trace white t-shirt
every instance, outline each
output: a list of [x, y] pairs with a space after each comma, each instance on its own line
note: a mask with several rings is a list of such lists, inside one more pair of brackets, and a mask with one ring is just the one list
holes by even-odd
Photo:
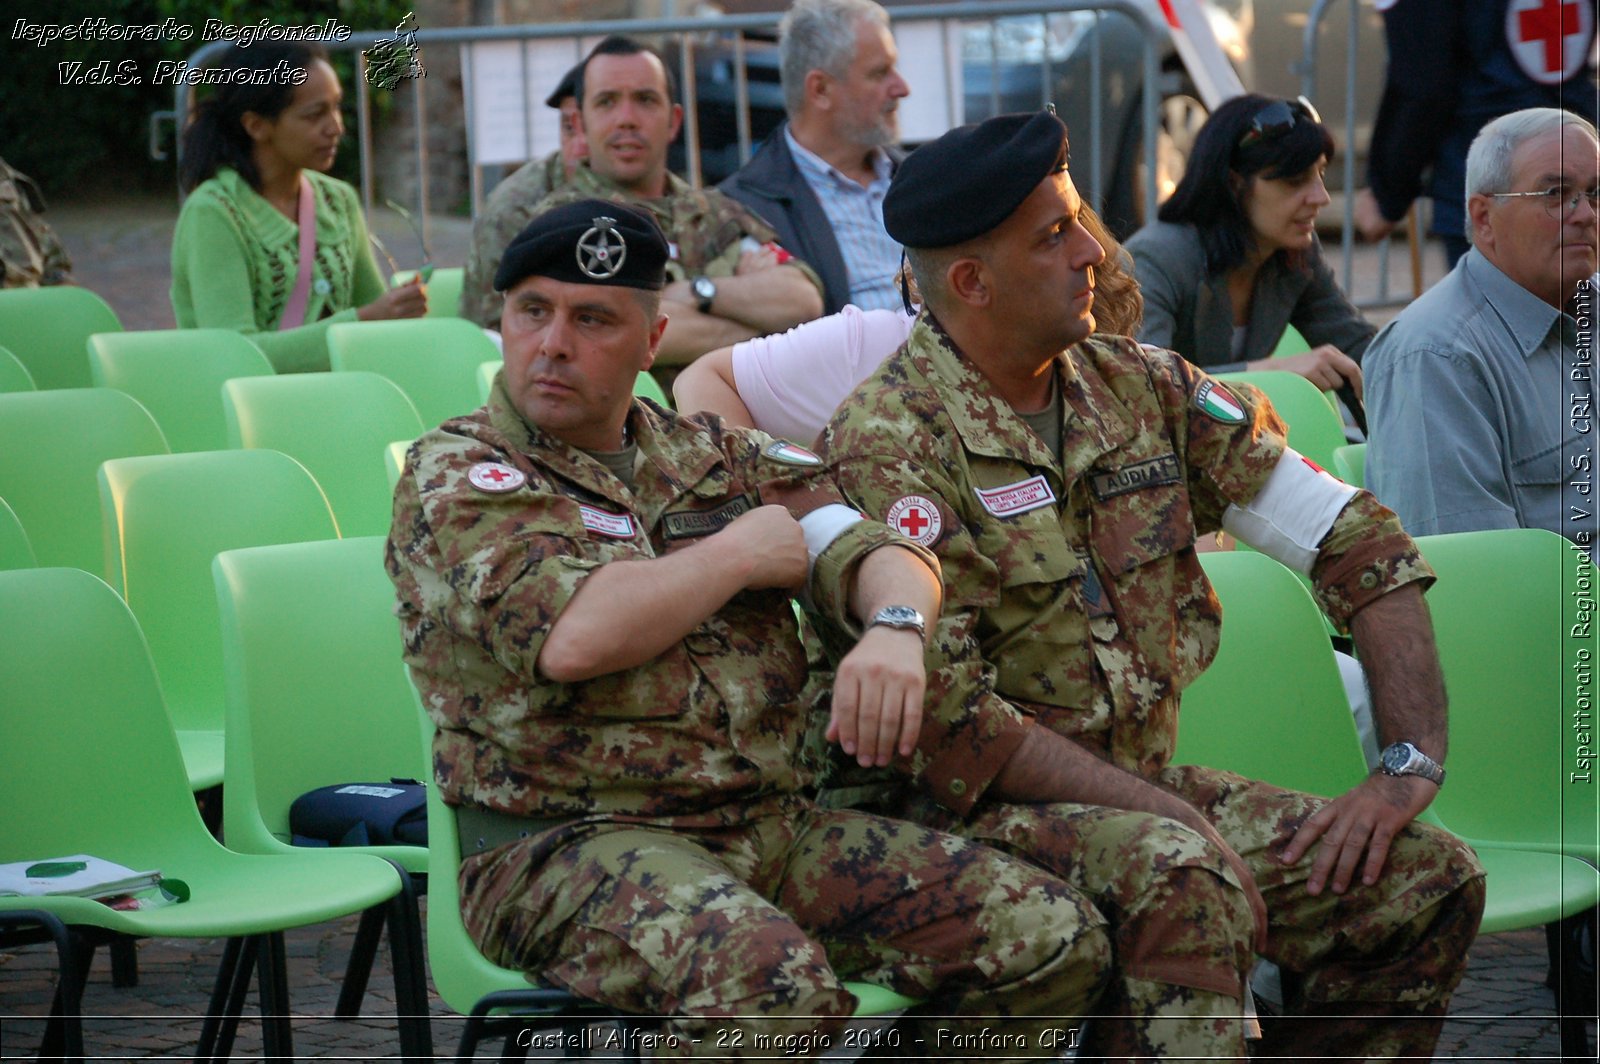
[[901, 310], [864, 310], [848, 304], [838, 313], [798, 325], [787, 332], [741, 342], [732, 349], [732, 366], [736, 387], [758, 428], [774, 436], [810, 446], [820, 434], [841, 401], [907, 339], [916, 317]]

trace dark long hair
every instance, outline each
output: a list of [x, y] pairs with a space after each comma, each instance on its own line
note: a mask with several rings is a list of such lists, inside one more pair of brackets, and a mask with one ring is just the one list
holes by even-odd
[[233, 168], [259, 193], [262, 182], [253, 158], [253, 143], [242, 124], [243, 115], [250, 111], [269, 119], [276, 118], [293, 100], [297, 84], [282, 72], [308, 70], [317, 60], [326, 60], [326, 52], [318, 44], [266, 41], [243, 48], [233, 45], [224, 50], [217, 68], [249, 73], [223, 83], [197, 105], [181, 140], [179, 172], [180, 186], [186, 194], [225, 166]]
[[1296, 121], [1289, 130], [1242, 148], [1238, 145], [1261, 110], [1280, 100], [1265, 95], [1246, 94], [1227, 101], [1214, 111], [1199, 131], [1183, 177], [1172, 195], [1160, 208], [1157, 216], [1164, 222], [1195, 225], [1206, 257], [1208, 273], [1223, 274], [1244, 262], [1257, 241], [1243, 205], [1241, 186], [1231, 179], [1236, 176], [1244, 183], [1259, 175], [1272, 180], [1301, 174], [1324, 156], [1331, 160], [1335, 148], [1329, 130], [1293, 105]]

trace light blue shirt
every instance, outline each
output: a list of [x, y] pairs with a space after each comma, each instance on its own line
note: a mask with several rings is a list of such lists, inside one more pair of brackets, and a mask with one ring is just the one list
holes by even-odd
[[889, 187], [892, 169], [887, 153], [875, 149], [873, 156], [874, 179], [864, 187], [798, 143], [786, 125], [783, 132], [798, 170], [816, 196], [833, 230], [849, 279], [849, 302], [864, 309], [898, 309], [903, 302], [894, 281], [901, 263], [901, 246], [886, 233], [883, 218], [883, 201]]
[[1520, 286], [1473, 248], [1449, 275], [1411, 304], [1375, 338], [1362, 360], [1369, 427], [1365, 480], [1378, 499], [1396, 511], [1407, 531], [1414, 535], [1496, 528], [1541, 527], [1588, 546], [1596, 539], [1594, 363], [1595, 318], [1600, 309], [1600, 291], [1592, 279], [1580, 284], [1569, 313], [1561, 312]]

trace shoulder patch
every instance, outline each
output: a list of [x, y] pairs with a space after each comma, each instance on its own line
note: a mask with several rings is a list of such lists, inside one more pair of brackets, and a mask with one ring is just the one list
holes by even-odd
[[581, 503], [578, 507], [583, 525], [591, 531], [613, 538], [631, 538], [634, 534], [634, 523], [631, 515], [627, 513], [614, 513]]
[[804, 448], [784, 440], [775, 440], [764, 448], [761, 453], [765, 457], [786, 464], [801, 466], [819, 466], [823, 463], [819, 456]]
[[468, 472], [468, 480], [478, 490], [489, 493], [507, 493], [521, 488], [526, 482], [526, 475], [512, 466], [496, 462], [481, 462], [472, 466]]
[[930, 546], [939, 540], [943, 529], [943, 520], [939, 507], [928, 498], [918, 495], [908, 495], [891, 504], [885, 516], [885, 524], [911, 541], [925, 547]]
[[1207, 379], [1201, 383], [1194, 393], [1194, 406], [1200, 411], [1220, 422], [1230, 424], [1242, 423], [1245, 419], [1244, 408], [1237, 398], [1221, 383], [1213, 379]]

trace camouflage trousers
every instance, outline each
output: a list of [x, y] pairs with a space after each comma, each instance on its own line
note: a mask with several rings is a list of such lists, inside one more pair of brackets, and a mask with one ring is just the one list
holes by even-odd
[[[1258, 1055], [1281, 1059], [1356, 1060], [1429, 1059], [1478, 926], [1484, 899], [1483, 872], [1469, 846], [1438, 828], [1413, 822], [1395, 839], [1378, 883], [1313, 896], [1304, 888], [1317, 848], [1289, 867], [1275, 857], [1295, 831], [1326, 799], [1289, 791], [1219, 770], [1173, 765], [1157, 781], [1199, 808], [1249, 867], [1269, 910], [1269, 940], [1264, 954], [1286, 972], [1285, 1017], [1266, 1021]], [[1117, 970], [1085, 1033], [1084, 1055], [1114, 1059], [1242, 1058], [1245, 1052], [1240, 996], [1253, 963], [1253, 921], [1238, 882], [1213, 846], [1178, 822], [1152, 815], [1071, 803], [1028, 805], [985, 803], [965, 824], [923, 799], [911, 811], [918, 819], [1031, 859], [1085, 892], [1109, 922]]]
[[630, 823], [587, 823], [559, 829], [465, 860], [460, 873], [464, 923], [488, 958], [624, 1012], [670, 1017], [656, 1056], [725, 1059], [805, 1056], [851, 1044], [861, 1031], [843, 1029], [857, 1002], [841, 980], [870, 982], [922, 1000], [894, 1030], [908, 1054], [962, 1059], [1053, 1060], [1068, 1042], [1057, 1032], [1094, 1005], [1109, 975], [1111, 951], [1103, 918], [1079, 893], [1027, 861], [927, 828], [852, 811], [826, 811], [788, 800], [782, 809], [726, 827], [687, 831]]

